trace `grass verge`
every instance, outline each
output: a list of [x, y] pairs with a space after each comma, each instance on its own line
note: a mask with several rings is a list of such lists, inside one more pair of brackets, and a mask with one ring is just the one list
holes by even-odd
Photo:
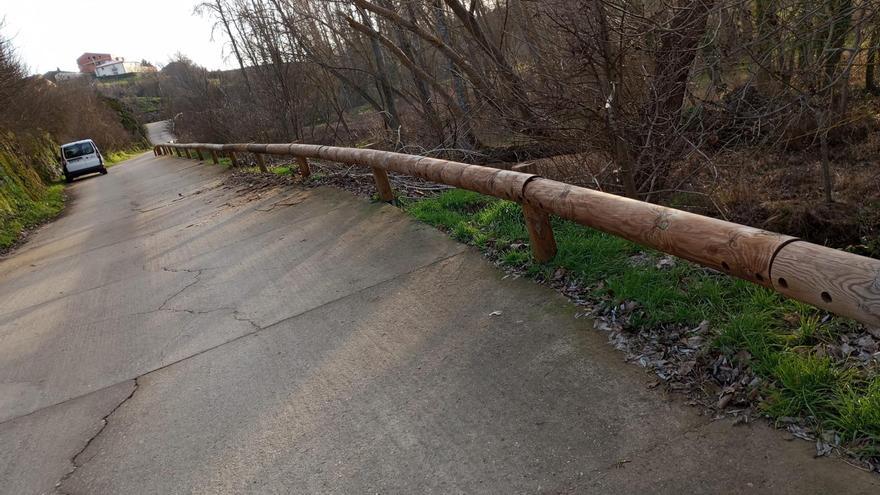
[[14, 210], [6, 212], [0, 212], [0, 251], [8, 249], [16, 242], [23, 231], [45, 222], [59, 214], [64, 206], [64, 186], [60, 184], [54, 184], [47, 187], [43, 199], [32, 201], [26, 200], [18, 201]]
[[559, 253], [549, 264], [537, 264], [531, 257], [520, 205], [463, 190], [451, 190], [428, 199], [402, 202], [403, 208], [414, 217], [450, 233], [456, 239], [480, 248], [500, 263], [538, 279], [550, 280], [560, 272], [591, 289], [592, 296], [611, 305], [634, 302], [638, 308], [627, 321], [632, 330], [694, 326], [709, 321], [713, 336], [708, 352], [726, 356], [731, 361], [749, 366], [762, 381], [756, 401], [763, 414], [786, 424], [796, 418], [820, 435], [829, 432], [840, 437], [840, 446], [863, 459], [880, 459], [880, 352], [867, 363], [851, 357], [851, 351], [839, 356], [842, 340], [847, 346], [847, 335], [864, 331], [855, 322], [831, 316], [814, 307], [786, 299], [772, 291], [679, 260], [672, 264], [656, 264], [662, 255], [616, 237], [556, 218], [552, 220]]
[[117, 151], [109, 153], [105, 156], [105, 166], [108, 168], [118, 164], [124, 161], [134, 157], [146, 151], [146, 149], [134, 149], [130, 150], [125, 150]]

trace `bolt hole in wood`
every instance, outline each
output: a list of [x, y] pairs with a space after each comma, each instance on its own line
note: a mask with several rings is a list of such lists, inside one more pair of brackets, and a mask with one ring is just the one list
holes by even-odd
[[758, 281], [764, 281], [764, 277], [759, 273], [756, 273], [755, 276]]
[[827, 303], [831, 303], [832, 302], [832, 298], [831, 295], [827, 292], [823, 291], [821, 294], [821, 297], [823, 301]]
[[725, 261], [724, 260], [721, 264], [722, 268], [726, 271], [730, 271], [730, 267], [729, 264]]
[[779, 278], [778, 281], [778, 285], [782, 287], [783, 288], [788, 288], [788, 284], [786, 279], [784, 278]]

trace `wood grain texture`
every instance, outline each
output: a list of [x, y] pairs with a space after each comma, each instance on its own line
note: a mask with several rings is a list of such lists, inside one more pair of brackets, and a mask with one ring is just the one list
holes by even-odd
[[246, 150], [251, 153], [258, 154], [263, 154], [267, 152], [267, 144], [249, 143], [246, 146]]
[[386, 171], [380, 168], [374, 167], [372, 169], [377, 189], [378, 195], [381, 200], [385, 202], [390, 202], [394, 200], [394, 194]]
[[841, 315], [847, 316], [872, 326], [880, 327], [880, 260], [873, 259], [801, 241], [786, 244], [776, 256], [772, 264], [771, 272], [774, 289], [787, 296], [816, 306]]
[[308, 178], [311, 174], [311, 170], [308, 159], [304, 157], [300, 156], [301, 157], [296, 157], [299, 167], [299, 172], [303, 178]]
[[540, 263], [544, 263], [552, 259], [557, 254], [557, 247], [552, 228], [549, 214], [533, 207], [528, 204], [523, 204], [522, 208], [527, 229], [529, 233], [531, 250], [536, 261]]
[[528, 183], [525, 192], [525, 201], [530, 205], [582, 224], [703, 265], [770, 288], [770, 263], [779, 248], [795, 238], [728, 222], [545, 179], [538, 178]]
[[293, 144], [288, 146], [292, 155], [308, 158], [314, 158], [356, 165], [369, 166], [425, 179], [434, 182], [455, 186], [506, 199], [521, 202], [523, 186], [536, 175], [430, 158], [376, 150], [343, 148], [324, 146]]
[[280, 155], [290, 155], [290, 144], [267, 144], [265, 150], [265, 154]]

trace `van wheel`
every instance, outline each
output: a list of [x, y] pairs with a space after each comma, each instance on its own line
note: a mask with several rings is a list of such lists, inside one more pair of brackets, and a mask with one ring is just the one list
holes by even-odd
[[64, 178], [66, 183], [68, 183], [68, 184], [73, 182], [73, 177], [67, 174], [64, 174]]
[[100, 174], [105, 175], [108, 173], [107, 169], [104, 167], [102, 167], [100, 171]]

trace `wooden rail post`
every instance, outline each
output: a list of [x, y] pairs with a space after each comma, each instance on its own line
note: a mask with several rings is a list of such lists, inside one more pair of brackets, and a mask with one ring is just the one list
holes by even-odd
[[394, 200], [394, 194], [386, 171], [377, 167], [372, 167], [374, 177], [379, 197], [381, 201], [390, 202]]
[[179, 148], [175, 148], [175, 149], [177, 156], [182, 158], [183, 157], [183, 153], [182, 152]]
[[230, 159], [231, 163], [233, 167], [238, 167], [238, 162], [234, 151], [228, 151], [228, 155]]
[[213, 164], [219, 164], [219, 159], [216, 151], [212, 150], [210, 151], [211, 155]]
[[266, 173], [270, 172], [269, 171], [265, 163], [265, 159], [261, 153], [254, 153], [258, 165], [261, 172]]
[[202, 152], [203, 151], [199, 148], [195, 148], [197, 149], [195, 151], [199, 160], [199, 161], [203, 161], [204, 159]]
[[522, 203], [522, 207], [525, 220], [530, 239], [530, 243], [533, 256], [538, 263], [544, 263], [552, 259], [557, 254], [557, 245], [554, 236], [550, 220], [549, 214], [526, 203]]
[[311, 174], [310, 166], [307, 158], [299, 156], [301, 157], [297, 157], [297, 161], [299, 165], [299, 171], [303, 178], [308, 178]]
[[192, 157], [189, 148], [186, 148], [184, 149], [186, 156], [187, 159], [191, 159]]

